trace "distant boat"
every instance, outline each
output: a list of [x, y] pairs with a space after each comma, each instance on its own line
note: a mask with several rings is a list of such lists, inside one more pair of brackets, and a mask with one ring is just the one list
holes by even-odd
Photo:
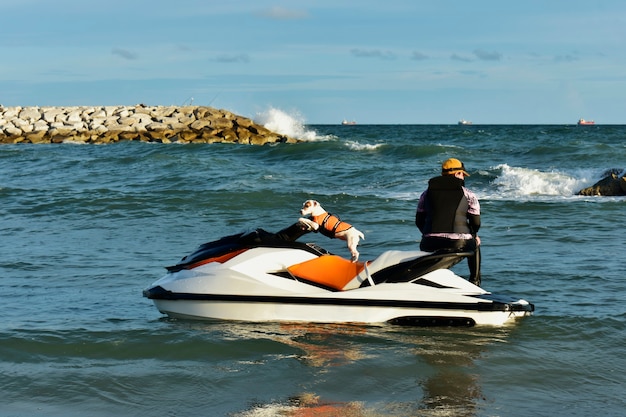
[[344, 125], [355, 125], [357, 124], [356, 121], [349, 121], [344, 119], [341, 124]]
[[592, 120], [586, 120], [581, 118], [581, 119], [578, 120], [577, 124], [580, 125], [593, 125], [596, 123]]
[[467, 120], [462, 119], [458, 121], [458, 125], [472, 125], [472, 122]]

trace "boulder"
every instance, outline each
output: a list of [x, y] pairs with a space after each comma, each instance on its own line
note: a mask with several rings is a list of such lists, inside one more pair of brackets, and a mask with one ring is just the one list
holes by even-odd
[[590, 187], [585, 188], [579, 191], [576, 195], [593, 196], [626, 196], [626, 176], [620, 176], [612, 171], [610, 175], [605, 177]]
[[49, 143], [49, 139], [43, 139], [47, 132], [45, 131], [36, 131], [29, 133], [25, 134], [26, 140], [27, 141], [34, 144], [39, 143]]
[[146, 130], [151, 131], [164, 131], [168, 129], [169, 129], [169, 125], [167, 123], [157, 122], [153, 122], [147, 125], [146, 126]]
[[34, 123], [32, 131], [33, 130], [35, 132], [42, 132], [40, 131], [46, 132], [48, 131], [50, 127], [49, 127], [48, 123], [42, 120], [38, 120]]
[[198, 136], [197, 132], [191, 131], [180, 131], [182, 132], [178, 133], [178, 137], [179, 141], [184, 142], [189, 142], [193, 141], [198, 138]]
[[41, 113], [38, 107], [28, 107], [27, 108], [23, 108], [19, 113], [19, 118], [28, 122], [33, 123], [36, 121], [41, 119]]
[[4, 127], [4, 131], [7, 136], [11, 138], [15, 138], [21, 136], [24, 132], [19, 128], [14, 125], [14, 124], [10, 123]]
[[226, 117], [222, 117], [213, 120], [213, 125], [215, 129], [225, 130], [229, 130], [233, 128], [233, 124], [232, 120], [231, 120]]
[[59, 122], [58, 121], [60, 116], [64, 115], [63, 110], [64, 109], [58, 108], [47, 108], [43, 111], [42, 118], [43, 120], [49, 123]]
[[212, 121], [210, 120], [197, 120], [190, 124], [191, 129], [195, 130], [196, 131], [201, 131], [208, 128], [208, 129], [212, 129]]
[[81, 111], [77, 109], [78, 110], [71, 111], [68, 115], [67, 113], [67, 117], [64, 121], [68, 123], [69, 124], [73, 124], [82, 122], [83, 118], [82, 119]]

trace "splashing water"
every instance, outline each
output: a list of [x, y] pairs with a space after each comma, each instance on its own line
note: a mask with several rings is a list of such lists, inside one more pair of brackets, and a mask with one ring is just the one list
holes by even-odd
[[578, 189], [583, 188], [588, 181], [586, 178], [579, 178], [563, 173], [551, 171], [552, 172], [544, 172], [534, 169], [515, 167], [511, 167], [503, 163], [495, 168], [501, 170], [501, 174], [493, 182], [493, 184], [499, 186], [502, 191], [510, 193], [519, 196], [541, 195], [548, 196], [572, 196]]
[[380, 148], [384, 146], [385, 145], [384, 143], [370, 144], [364, 143], [360, 143], [356, 141], [347, 141], [345, 144], [349, 149], [359, 151], [372, 151]]
[[331, 139], [327, 136], [318, 136], [316, 132], [305, 128], [304, 118], [298, 113], [291, 115], [281, 110], [274, 108], [270, 108], [269, 110], [257, 114], [254, 119], [255, 122], [262, 125], [272, 131], [298, 139], [311, 141], [316, 140], [326, 140]]

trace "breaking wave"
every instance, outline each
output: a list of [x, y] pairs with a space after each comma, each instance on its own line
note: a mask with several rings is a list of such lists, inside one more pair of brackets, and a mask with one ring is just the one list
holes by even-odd
[[573, 172], [565, 172], [553, 170], [549, 171], [541, 171], [536, 169], [517, 167], [512, 167], [506, 164], [502, 164], [493, 168], [497, 171], [496, 178], [490, 183], [497, 187], [499, 196], [519, 197], [526, 196], [573, 196], [580, 190], [591, 185], [601, 178], [603, 170], [583, 169]]
[[386, 144], [382, 143], [371, 144], [367, 143], [362, 143], [355, 141], [347, 141], [345, 144], [348, 149], [358, 151], [372, 151], [380, 148], [384, 146]]
[[304, 118], [298, 111], [291, 114], [279, 109], [271, 108], [263, 112], [257, 113], [254, 119], [255, 122], [262, 125], [271, 131], [285, 135], [294, 138], [307, 141], [319, 141], [335, 139], [335, 137], [330, 135], [318, 135], [316, 131], [306, 127]]

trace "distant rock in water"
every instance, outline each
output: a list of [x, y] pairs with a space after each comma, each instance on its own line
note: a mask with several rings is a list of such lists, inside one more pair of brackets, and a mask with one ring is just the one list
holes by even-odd
[[623, 170], [613, 169], [604, 173], [605, 177], [590, 187], [584, 188], [577, 193], [578, 195], [593, 196], [626, 196], [626, 176], [623, 176]]
[[237, 115], [225, 110], [202, 106], [148, 106], [140, 104], [135, 106], [69, 107], [8, 107], [0, 106], [0, 143], [60, 143], [67, 142], [90, 143], [109, 143], [123, 141], [136, 141], [170, 143], [231, 143], [261, 145], [272, 143], [295, 143], [299, 140], [272, 131], [248, 118]]

